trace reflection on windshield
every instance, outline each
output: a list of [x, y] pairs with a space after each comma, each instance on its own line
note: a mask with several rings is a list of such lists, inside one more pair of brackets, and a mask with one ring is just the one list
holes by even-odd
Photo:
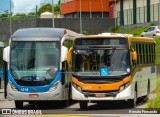
[[54, 77], [58, 70], [59, 52], [59, 47], [58, 49], [59, 43], [57, 42], [12, 42], [11, 49], [11, 61], [10, 66], [11, 64], [11, 72], [16, 79], [26, 80], [30, 78], [32, 80], [43, 80], [50, 79], [54, 78]]
[[127, 49], [111, 49], [99, 50], [94, 49], [90, 50], [74, 50], [73, 53], [74, 58], [73, 59], [74, 68], [73, 69], [75, 74], [78, 75], [87, 76], [85, 75], [91, 76], [89, 75], [95, 76], [93, 75], [100, 76], [100, 69], [103, 68], [107, 68], [109, 73], [108, 75], [121, 75], [126, 74], [130, 72], [129, 61], [129, 53]]

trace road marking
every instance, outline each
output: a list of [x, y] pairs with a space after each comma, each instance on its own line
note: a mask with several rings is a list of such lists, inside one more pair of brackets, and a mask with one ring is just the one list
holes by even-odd
[[48, 116], [61, 117], [90, 117], [92, 116], [79, 115], [73, 115], [61, 114], [44, 114], [40, 115], [32, 115], [35, 116]]

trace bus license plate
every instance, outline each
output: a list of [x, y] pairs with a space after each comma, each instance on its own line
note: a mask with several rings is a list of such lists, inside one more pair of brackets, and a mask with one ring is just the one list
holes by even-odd
[[95, 94], [95, 95], [97, 98], [101, 98], [105, 97], [105, 94]]
[[29, 94], [29, 98], [38, 98], [40, 96], [37, 94]]

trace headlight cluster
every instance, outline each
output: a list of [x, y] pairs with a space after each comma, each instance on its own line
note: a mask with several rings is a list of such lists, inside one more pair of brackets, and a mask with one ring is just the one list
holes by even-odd
[[14, 84], [10, 81], [9, 80], [10, 85], [12, 89], [12, 90], [17, 91], [18, 91], [18, 90]]
[[60, 81], [57, 81], [50, 89], [49, 91], [55, 91], [56, 90], [58, 86]]
[[120, 92], [127, 88], [130, 84], [130, 82], [129, 82], [125, 84], [121, 86], [120, 85], [119, 92]]
[[80, 92], [82, 91], [81, 87], [77, 85], [72, 82], [72, 86]]

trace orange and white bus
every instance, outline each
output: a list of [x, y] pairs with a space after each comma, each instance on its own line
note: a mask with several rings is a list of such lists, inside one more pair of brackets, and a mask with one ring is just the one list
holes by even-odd
[[128, 101], [128, 105], [135, 107], [138, 98], [142, 98], [148, 96], [148, 94], [156, 88], [156, 77], [155, 54], [155, 42], [153, 38], [139, 37], [133, 37], [132, 35], [116, 34], [107, 34], [103, 33], [98, 35], [94, 35], [82, 36], [75, 39], [73, 44], [72, 55], [72, 67], [73, 71], [72, 76], [72, 100], [78, 100], [80, 105], [80, 109], [86, 109], [88, 102], [98, 102], [110, 100], [123, 100]]

